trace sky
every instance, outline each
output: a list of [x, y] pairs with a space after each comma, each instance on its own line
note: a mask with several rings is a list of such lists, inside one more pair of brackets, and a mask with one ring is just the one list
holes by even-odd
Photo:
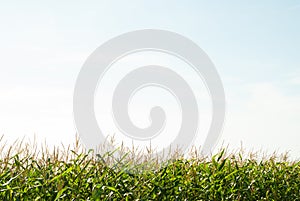
[[34, 135], [39, 139], [47, 139], [48, 144], [56, 144], [73, 142], [76, 131], [72, 108], [74, 86], [79, 72], [86, 59], [96, 48], [109, 39], [127, 32], [142, 29], [164, 29], [181, 34], [197, 43], [208, 55], [215, 65], [224, 85], [226, 96], [226, 122], [217, 146], [228, 145], [232, 148], [243, 146], [248, 149], [284, 152], [288, 150], [293, 157], [300, 156], [300, 40], [300, 1], [294, 1], [195, 1], [160, 1], [156, 0], [148, 1], [88, 1], [12, 1], [0, 2], [0, 132], [9, 141], [25, 136], [31, 139]]

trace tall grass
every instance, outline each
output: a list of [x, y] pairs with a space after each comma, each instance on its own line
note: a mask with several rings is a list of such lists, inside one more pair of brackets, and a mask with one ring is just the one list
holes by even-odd
[[108, 165], [107, 160], [111, 159], [111, 153], [100, 157], [90, 152], [86, 153], [77, 140], [74, 146], [49, 149], [44, 146], [39, 148], [35, 145], [18, 142], [11, 146], [1, 147], [0, 170], [0, 200], [193, 200], [300, 200], [300, 163], [295, 161], [288, 161], [286, 157], [279, 158], [274, 155], [262, 160], [255, 156], [245, 157], [240, 153], [231, 154], [222, 149], [220, 153], [210, 158], [202, 158], [196, 155], [187, 159], [180, 157], [176, 158], [160, 168], [140, 172], [135, 174], [128, 168], [131, 158], [122, 158], [123, 166], [114, 166]]

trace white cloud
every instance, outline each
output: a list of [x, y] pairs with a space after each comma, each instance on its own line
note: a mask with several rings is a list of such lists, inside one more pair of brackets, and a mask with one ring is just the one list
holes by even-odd
[[75, 134], [75, 130], [72, 118], [72, 90], [44, 88], [17, 87], [15, 88], [5, 88], [7, 89], [0, 88], [1, 99], [0, 100], [0, 134], [4, 134], [5, 138], [12, 141], [18, 138], [25, 136], [32, 138], [35, 134], [38, 139], [43, 140], [46, 138], [49, 144], [59, 144], [62, 142], [66, 143], [68, 142], [73, 142]]
[[228, 105], [228, 114], [223, 136], [221, 140], [236, 148], [242, 143], [248, 150], [254, 148], [255, 150], [259, 149], [268, 150], [269, 153], [276, 150], [285, 151], [289, 150], [292, 155], [295, 156], [300, 152], [299, 144], [300, 138], [300, 96], [288, 96], [283, 94], [280, 90], [270, 83], [260, 83], [251, 85], [245, 87], [245, 91], [249, 92], [249, 98], [238, 107], [237, 106], [230, 104], [240, 100], [232, 100], [229, 96]]
[[290, 84], [300, 85], [300, 75], [297, 77], [295, 77], [291, 78], [290, 82], [292, 83]]

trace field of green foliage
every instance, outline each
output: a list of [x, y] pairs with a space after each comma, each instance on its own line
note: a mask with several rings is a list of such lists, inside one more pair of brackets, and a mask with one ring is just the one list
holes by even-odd
[[[34, 151], [26, 145], [22, 150], [22, 145], [18, 144], [9, 149], [2, 149], [0, 161], [0, 200], [189, 200], [193, 201], [200, 200], [300, 200], [300, 163], [288, 161], [284, 158], [279, 159], [274, 156], [262, 160], [251, 157], [243, 158], [241, 154], [227, 154], [223, 151], [209, 159], [195, 157], [191, 159], [178, 159], [170, 161], [167, 165], [155, 170], [144, 171], [134, 174], [124, 166], [107, 166], [102, 158], [93, 157], [90, 153], [84, 155], [79, 149], [59, 151], [55, 149], [50, 153], [45, 149], [40, 152]], [[16, 146], [18, 151], [13, 150]]]

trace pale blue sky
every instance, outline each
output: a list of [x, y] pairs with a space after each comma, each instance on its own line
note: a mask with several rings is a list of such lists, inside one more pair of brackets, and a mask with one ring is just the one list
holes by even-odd
[[223, 81], [228, 101], [227, 118], [221, 141], [237, 146], [242, 141], [245, 146], [259, 148], [289, 150], [295, 155], [300, 153], [299, 143], [300, 139], [300, 70], [300, 1], [192, 1], [169, 1], [46, 1], [8, 1], [0, 3], [0, 55], [0, 134], [16, 137], [35, 134], [41, 137], [45, 136], [52, 142], [67, 141], [76, 133], [72, 115], [72, 96], [74, 84], [82, 64], [92, 51], [108, 39], [126, 32], [146, 28], [165, 29], [184, 35], [198, 44], [209, 56], [215, 64]]

